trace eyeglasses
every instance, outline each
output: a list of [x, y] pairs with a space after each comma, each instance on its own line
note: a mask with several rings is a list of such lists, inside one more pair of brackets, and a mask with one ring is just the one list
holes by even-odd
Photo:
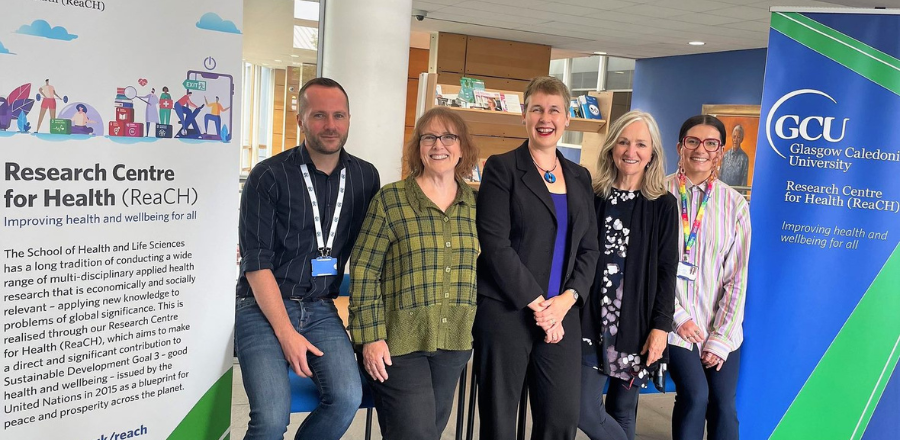
[[705, 150], [709, 152], [715, 152], [722, 146], [722, 142], [718, 139], [712, 138], [702, 140], [696, 137], [692, 136], [685, 136], [682, 141], [682, 145], [688, 149], [693, 150], [697, 149], [702, 143]]
[[419, 140], [422, 145], [430, 147], [434, 145], [439, 138], [444, 146], [448, 146], [453, 144], [459, 140], [459, 136], [452, 134], [446, 134], [438, 136], [428, 134], [420, 136]]

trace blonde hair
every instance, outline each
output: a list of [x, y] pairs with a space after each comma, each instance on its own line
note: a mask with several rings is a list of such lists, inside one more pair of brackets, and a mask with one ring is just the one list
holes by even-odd
[[648, 113], [637, 110], [633, 110], [619, 117], [610, 127], [605, 141], [601, 148], [597, 164], [597, 171], [593, 183], [593, 190], [599, 197], [608, 197], [618, 176], [618, 171], [613, 160], [612, 153], [623, 131], [633, 123], [640, 121], [646, 124], [650, 135], [652, 146], [652, 155], [643, 176], [640, 190], [644, 197], [650, 200], [655, 200], [667, 192], [664, 182], [665, 178], [665, 160], [659, 128], [654, 118]]
[[549, 76], [535, 77], [531, 79], [524, 93], [524, 99], [525, 109], [527, 110], [530, 96], [538, 92], [550, 95], [562, 96], [566, 107], [562, 110], [568, 112], [568, 107], [571, 100], [571, 96], [569, 90], [563, 82], [557, 78]]
[[404, 148], [404, 152], [410, 176], [416, 177], [424, 173], [424, 165], [420, 153], [420, 138], [426, 128], [434, 121], [438, 121], [459, 138], [461, 159], [454, 169], [456, 178], [469, 177], [478, 161], [479, 151], [474, 143], [464, 120], [456, 113], [444, 107], [433, 107], [422, 115], [417, 121], [411, 137]]

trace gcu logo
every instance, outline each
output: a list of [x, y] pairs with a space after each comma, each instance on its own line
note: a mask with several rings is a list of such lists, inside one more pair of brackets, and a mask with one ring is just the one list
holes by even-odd
[[[774, 122], [775, 133], [780, 139], [791, 140], [799, 137], [808, 141], [814, 141], [822, 138], [829, 142], [838, 142], [843, 139], [849, 118], [844, 118], [841, 124], [839, 136], [835, 137], [833, 132], [835, 117], [810, 116], [802, 118], [798, 115], [783, 115]], [[772, 120], [780, 106], [793, 97], [804, 94], [812, 94], [824, 96], [836, 104], [835, 100], [824, 92], [811, 89], [801, 89], [789, 93], [781, 97], [770, 110], [766, 119], [766, 137], [771, 148], [781, 157], [786, 158], [775, 146], [772, 137]]]

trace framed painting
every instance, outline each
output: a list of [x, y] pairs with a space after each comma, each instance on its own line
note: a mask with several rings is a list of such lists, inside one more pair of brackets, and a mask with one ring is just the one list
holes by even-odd
[[715, 116], [724, 123], [727, 136], [719, 176], [720, 180], [733, 187], [749, 199], [750, 191], [752, 185], [760, 115], [760, 105], [735, 105], [703, 104], [701, 113]]

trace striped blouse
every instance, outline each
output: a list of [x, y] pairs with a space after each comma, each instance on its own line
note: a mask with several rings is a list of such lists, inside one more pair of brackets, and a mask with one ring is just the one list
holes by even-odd
[[[695, 242], [687, 260], [698, 268], [696, 280], [690, 281], [680, 278], [676, 279], [675, 328], [692, 319], [704, 332], [705, 341], [700, 351], [709, 351], [726, 360], [729, 353], [739, 348], [743, 340], [742, 324], [744, 315], [748, 260], [750, 248], [751, 228], [748, 204], [742, 195], [721, 181], [715, 180]], [[695, 185], [688, 179], [686, 183], [689, 224], [692, 226], [706, 191], [706, 182]], [[673, 174], [667, 177], [667, 188], [677, 198], [680, 217], [682, 200], [678, 188], [679, 184], [677, 176]], [[693, 345], [672, 332], [668, 336], [669, 343], [687, 349]], [[679, 258], [684, 259], [684, 234], [680, 232], [678, 241], [680, 250]]]

